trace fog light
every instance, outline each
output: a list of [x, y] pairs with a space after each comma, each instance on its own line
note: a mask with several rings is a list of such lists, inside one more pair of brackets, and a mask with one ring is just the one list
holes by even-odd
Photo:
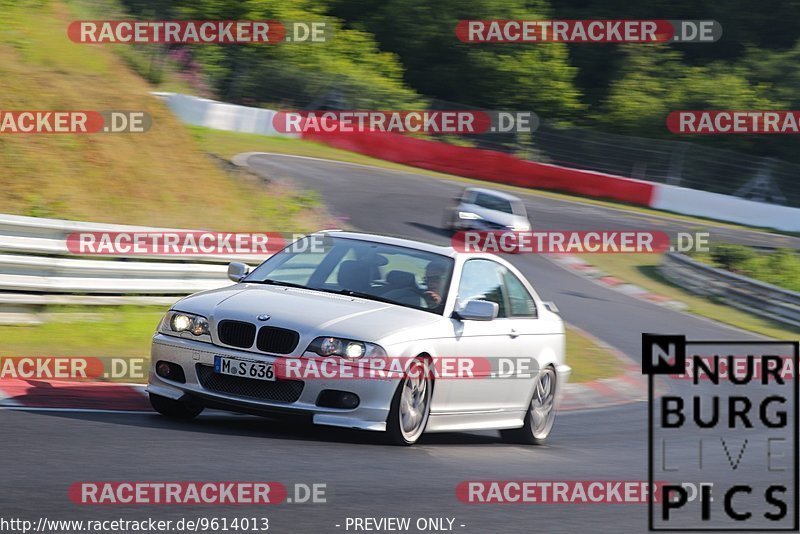
[[349, 392], [333, 390], [323, 390], [319, 395], [316, 404], [317, 406], [344, 409], [355, 409], [360, 403], [360, 398], [356, 394]]
[[167, 362], [161, 361], [156, 365], [156, 371], [159, 376], [166, 378], [170, 378], [171, 366]]
[[359, 398], [357, 395], [350, 393], [342, 393], [339, 400], [342, 408], [352, 409], [357, 407], [359, 404]]
[[156, 363], [155, 370], [157, 375], [163, 378], [177, 382], [185, 383], [185, 375], [181, 366], [171, 362], [163, 361], [159, 361]]

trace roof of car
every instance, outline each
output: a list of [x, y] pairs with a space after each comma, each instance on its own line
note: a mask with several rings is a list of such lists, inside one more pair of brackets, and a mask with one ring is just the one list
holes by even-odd
[[335, 230], [327, 230], [320, 233], [336, 237], [355, 239], [410, 248], [451, 257], [455, 257], [458, 253], [453, 247], [437, 245], [421, 241], [383, 235]]
[[471, 187], [465, 190], [475, 192], [482, 193], [490, 195], [507, 200], [521, 201], [518, 197], [517, 197], [505, 192], [484, 188]]

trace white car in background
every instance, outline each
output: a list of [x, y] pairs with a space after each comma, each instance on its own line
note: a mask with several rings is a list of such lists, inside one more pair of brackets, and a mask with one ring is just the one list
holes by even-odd
[[[394, 444], [411, 445], [425, 432], [498, 429], [510, 441], [536, 444], [547, 438], [553, 425], [556, 401], [571, 370], [565, 362], [564, 324], [552, 305], [542, 301], [524, 277], [509, 262], [490, 254], [463, 254], [451, 248], [384, 236], [332, 231], [307, 237], [271, 257], [251, 272], [245, 264], [232, 263], [228, 272], [235, 285], [191, 295], [176, 303], [166, 314], [152, 340], [152, 362], [147, 389], [154, 409], [168, 417], [190, 419], [207, 407], [258, 414], [306, 414], [316, 424], [385, 432]], [[282, 365], [316, 362], [367, 368], [377, 366], [387, 358], [400, 358], [406, 369], [381, 379], [361, 378], [343, 380], [334, 378], [288, 379], [277, 372]], [[435, 374], [409, 373], [408, 369], [454, 357], [482, 359], [484, 372], [468, 378], [438, 378]], [[527, 365], [508, 369], [500, 376], [490, 373], [515, 360]], [[324, 236], [323, 247], [305, 246], [303, 241]]]
[[531, 224], [524, 203], [518, 198], [507, 193], [483, 188], [467, 188], [462, 195], [453, 199], [452, 205], [446, 208], [443, 220], [443, 227], [453, 231], [466, 230], [507, 230], [523, 232], [531, 231]]

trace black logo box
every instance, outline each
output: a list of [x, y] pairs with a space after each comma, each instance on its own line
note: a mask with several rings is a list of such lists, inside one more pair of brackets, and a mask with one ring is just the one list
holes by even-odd
[[[642, 333], [642, 373], [648, 375], [648, 487], [654, 488], [653, 463], [653, 438], [654, 434], [653, 415], [655, 375], [684, 374], [686, 366], [686, 345], [763, 346], [789, 346], [793, 348], [794, 422], [793, 436], [794, 464], [794, 509], [793, 526], [767, 530], [773, 532], [797, 532], [800, 527], [800, 471], [798, 467], [798, 436], [800, 432], [800, 381], [798, 364], [800, 363], [800, 341], [730, 341], [726, 340], [712, 341], [687, 341], [684, 335], [663, 335]], [[654, 528], [654, 491], [648, 491], [648, 530], [658, 532], [766, 532], [765, 528]], [[664, 353], [670, 351], [666, 348], [672, 344], [675, 348], [675, 360], [668, 362], [662, 359], [657, 362], [652, 361], [654, 344], [658, 345]]]

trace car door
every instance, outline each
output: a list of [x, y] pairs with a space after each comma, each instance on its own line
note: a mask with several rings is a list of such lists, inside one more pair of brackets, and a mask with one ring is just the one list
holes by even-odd
[[555, 324], [551, 321], [539, 318], [539, 311], [535, 299], [521, 279], [508, 268], [502, 266], [503, 284], [508, 301], [507, 316], [505, 320], [508, 324], [512, 339], [513, 350], [517, 364], [514, 370], [515, 378], [504, 378], [513, 408], [526, 409], [531, 396], [534, 380], [534, 373], [538, 372], [540, 357], [543, 351], [555, 346], [555, 338], [561, 337]]
[[[477, 258], [467, 260], [463, 266], [457, 292], [456, 310], [468, 300], [483, 300], [498, 303], [498, 317], [492, 321], [462, 320], [454, 319], [456, 338], [456, 353], [459, 358], [474, 358], [476, 362], [475, 370], [486, 369], [485, 361], [494, 372], [500, 369], [500, 359], [510, 360], [515, 356], [517, 345], [513, 329], [513, 322], [507, 320], [508, 300], [505, 291], [503, 276], [503, 265], [488, 259]], [[506, 380], [488, 376], [476, 376], [475, 378], [451, 380], [448, 386], [448, 411], [458, 412], [509, 409], [514, 403]]]

